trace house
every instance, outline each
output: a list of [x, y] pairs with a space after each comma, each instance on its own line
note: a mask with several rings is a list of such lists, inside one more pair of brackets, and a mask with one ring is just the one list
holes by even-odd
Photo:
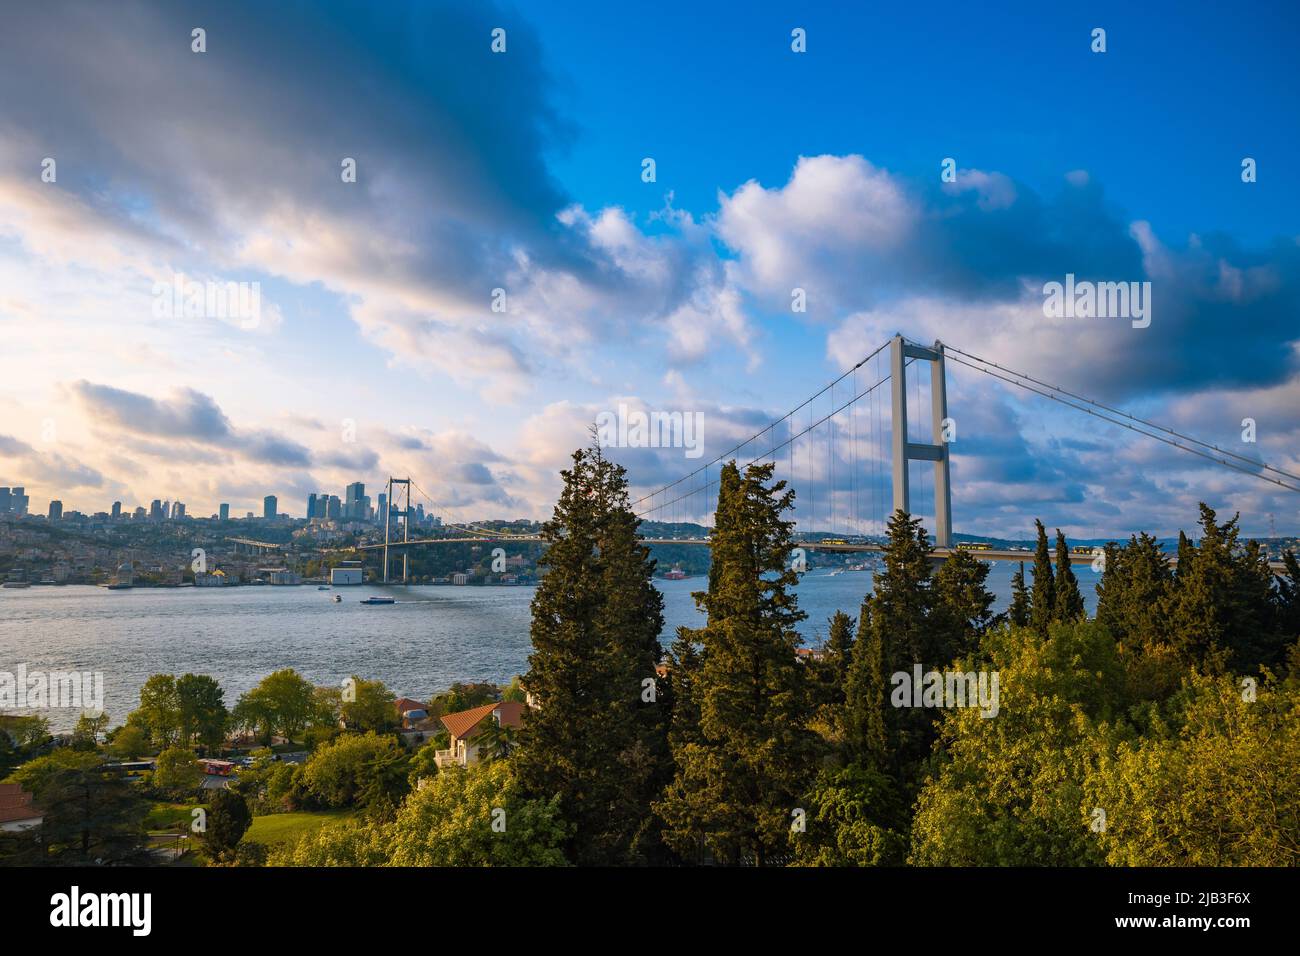
[[521, 727], [527, 704], [520, 702], [509, 702], [502, 701], [482, 705], [468, 710], [442, 716], [441, 721], [449, 735], [450, 748], [436, 751], [435, 758], [438, 768], [454, 764], [467, 766], [478, 761], [478, 747], [473, 741], [481, 732], [487, 720], [495, 721], [500, 727], [515, 728]]
[[407, 726], [409, 721], [417, 720], [427, 716], [427, 704], [407, 697], [400, 697], [395, 702], [395, 708], [399, 719], [403, 726]]
[[0, 831], [11, 832], [19, 832], [39, 826], [43, 821], [43, 813], [34, 806], [32, 794], [24, 790], [20, 784], [12, 783], [0, 783]]

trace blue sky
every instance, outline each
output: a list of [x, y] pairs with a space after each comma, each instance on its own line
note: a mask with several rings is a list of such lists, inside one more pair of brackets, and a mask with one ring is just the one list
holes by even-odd
[[[619, 406], [703, 414], [706, 459], [803, 399], [897, 330], [926, 341], [936, 337], [1289, 469], [1300, 470], [1300, 190], [1289, 168], [1297, 150], [1295, 11], [1285, 4], [1019, 5], [845, 9], [843, 4], [732, 4], [445, 3], [121, 4], [58, 3], [15, 5], [0, 56], [0, 174], [0, 288], [0, 481], [87, 511], [177, 497], [201, 515], [227, 500], [239, 514], [272, 492], [295, 514], [309, 493], [411, 472], [451, 518], [545, 516], [559, 469], [597, 414]], [[1198, 499], [1242, 514], [1248, 531], [1300, 531], [1295, 496], [951, 370], [956, 530], [985, 534], [1022, 534], [1036, 516], [1076, 534], [1169, 533], [1192, 524]], [[1070, 272], [1095, 281], [1152, 282], [1153, 323], [1141, 330], [1122, 319], [1062, 320], [1043, 316], [1041, 286]], [[261, 311], [253, 327], [224, 315], [159, 318], [155, 288], [180, 273], [196, 281], [260, 282]], [[697, 466], [678, 449], [619, 450], [640, 491]], [[800, 495], [831, 500], [832, 476], [817, 469]], [[844, 476], [866, 447], [838, 462], [834, 491], [843, 505]], [[357, 159], [357, 183], [340, 182], [341, 158]], [[792, 288], [807, 290], [808, 313], [791, 314]], [[1258, 182], [1241, 182], [1242, 158], [1257, 160]], [[1257, 420], [1258, 442], [1241, 442], [1242, 418]], [[943, 158], [956, 159], [957, 182], [939, 181]], [[793, 28], [807, 30], [807, 53], [790, 50]], [[507, 291], [507, 313], [490, 310], [492, 289]], [[1106, 53], [1090, 51], [1093, 28], [1106, 29]], [[42, 159], [57, 160], [57, 181], [41, 181]], [[191, 51], [193, 27], [206, 29], [206, 52]], [[495, 27], [506, 30], [506, 53], [489, 49]], [[641, 181], [643, 158], [656, 160], [656, 182]]]

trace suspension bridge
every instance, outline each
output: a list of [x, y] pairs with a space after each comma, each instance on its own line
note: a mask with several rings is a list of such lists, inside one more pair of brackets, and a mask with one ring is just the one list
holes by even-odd
[[[950, 363], [1218, 465], [1293, 492], [1300, 492], [1300, 475], [1148, 420], [939, 341], [926, 345], [895, 335], [822, 389], [704, 464], [635, 498], [632, 509], [649, 527], [667, 529], [642, 535], [645, 544], [706, 546], [722, 466], [734, 459], [742, 470], [750, 464], [772, 463], [775, 477], [797, 491], [794, 513], [797, 546], [808, 550], [838, 552], [879, 552], [889, 517], [899, 509], [922, 519], [935, 538], [931, 557], [939, 561], [960, 548], [953, 540], [951, 453], [960, 424], [947, 410], [947, 370]], [[412, 488], [436, 508], [438, 504], [410, 478], [389, 478], [383, 541], [349, 550], [383, 551], [383, 581], [388, 582], [393, 551], [402, 555], [402, 581], [408, 580], [410, 548], [464, 543], [497, 544], [541, 542], [537, 534], [507, 532], [474, 524], [447, 523], [448, 536], [411, 538]], [[980, 559], [1024, 561], [1028, 551], [981, 545]], [[669, 419], [646, 423], [659, 429], [650, 444], [660, 448], [674, 445], [673, 422]]]

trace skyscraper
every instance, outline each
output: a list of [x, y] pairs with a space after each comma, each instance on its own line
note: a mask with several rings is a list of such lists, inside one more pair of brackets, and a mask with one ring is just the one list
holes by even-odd
[[117, 520], [121, 518], [122, 514], [122, 505], [121, 501], [114, 501], [112, 505], [111, 516], [113, 520]]
[[163, 505], [160, 499], [154, 499], [151, 503], [149, 511], [149, 520], [154, 521], [162, 520], [163, 514]]
[[277, 515], [277, 497], [274, 495], [269, 495], [264, 498], [264, 519], [274, 519]]
[[306, 517], [309, 521], [316, 516], [317, 496], [314, 492], [308, 495], [306, 511]]
[[0, 487], [0, 514], [8, 514], [11, 506], [11, 491], [9, 487]]
[[338, 496], [329, 496], [326, 508], [326, 517], [331, 520], [339, 520], [341, 516], [341, 503]]
[[27, 514], [29, 499], [25, 492], [24, 487], [16, 486], [12, 488], [10, 503], [10, 512], [21, 517]]
[[384, 523], [388, 505], [386, 493], [382, 493], [378, 495], [378, 502], [376, 512], [376, 522], [382, 525]]
[[343, 509], [343, 517], [350, 520], [358, 520], [364, 517], [362, 510], [362, 502], [365, 496], [365, 487], [363, 482], [355, 482], [346, 486]]
[[184, 518], [185, 514], [185, 503], [177, 501], [173, 503], [172, 510], [172, 519], [177, 520]]
[[48, 519], [52, 521], [61, 519], [63, 510], [63, 505], [61, 500], [50, 500], [48, 514]]
[[229, 520], [230, 505], [227, 503], [221, 503], [219, 507], [219, 518], [221, 521], [225, 521]]

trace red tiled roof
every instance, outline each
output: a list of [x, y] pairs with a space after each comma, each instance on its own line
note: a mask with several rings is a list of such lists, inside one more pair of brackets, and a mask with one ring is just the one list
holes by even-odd
[[492, 702], [472, 709], [442, 716], [441, 721], [451, 735], [457, 738], [464, 738], [476, 728], [478, 724], [494, 712], [499, 710], [499, 722], [502, 727], [519, 727], [522, 723], [522, 716], [527, 704], [520, 702]]
[[395, 702], [395, 706], [399, 715], [411, 710], [427, 710], [427, 704], [407, 697], [400, 697]]
[[42, 818], [43, 814], [33, 806], [31, 794], [23, 790], [19, 784], [0, 784], [0, 823]]
[[454, 738], [462, 738], [484, 718], [491, 714], [498, 705], [495, 701], [475, 708], [451, 714], [443, 715], [440, 720]]

